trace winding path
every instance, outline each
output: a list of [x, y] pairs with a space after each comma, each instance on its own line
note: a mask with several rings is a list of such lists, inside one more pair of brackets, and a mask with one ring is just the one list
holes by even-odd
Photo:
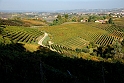
[[[37, 43], [40, 45], [44, 47], [45, 47], [47, 46], [43, 45], [42, 41], [43, 43], [44, 40], [48, 35], [45, 31], [44, 33], [44, 37]], [[49, 48], [50, 50], [58, 52], [55, 50], [55, 49]]]
[[39, 45], [44, 46], [42, 42], [44, 41], [44, 39], [49, 35], [45, 32], [44, 31], [44, 36], [38, 43]]

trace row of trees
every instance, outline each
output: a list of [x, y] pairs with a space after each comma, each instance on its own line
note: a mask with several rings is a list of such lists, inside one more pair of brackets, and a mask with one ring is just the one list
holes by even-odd
[[51, 25], [57, 25], [61, 24], [65, 22], [81, 22], [81, 20], [85, 19], [81, 16], [76, 15], [76, 16], [65, 14], [63, 15], [59, 15], [58, 14], [57, 19], [55, 19]]
[[95, 22], [97, 20], [103, 20], [107, 19], [109, 20], [105, 22], [108, 24], [114, 24], [112, 17], [108, 17], [108, 19], [106, 16], [100, 17], [101, 16], [96, 16], [92, 15], [94, 16], [89, 16], [88, 21], [89, 22]]
[[85, 22], [95, 22], [97, 20], [103, 20], [108, 19], [108, 21], [106, 21], [106, 23], [111, 24], [113, 24], [114, 23], [112, 17], [106, 16], [93, 15], [85, 17], [85, 19], [83, 16], [77, 15], [73, 16], [66, 14], [62, 15], [58, 15], [56, 19], [52, 21], [54, 22], [53, 23], [49, 25], [57, 25], [61, 24], [65, 22], [81, 22], [81, 20], [85, 20]]
[[89, 15], [88, 22], [95, 22], [97, 20], [104, 20], [108, 17], [104, 16], [91, 15], [90, 17]]
[[117, 41], [112, 44], [113, 45], [101, 46], [97, 47], [97, 49], [94, 49], [93, 52], [94, 53], [96, 54], [93, 54], [107, 59], [110, 58], [119, 59], [123, 59], [124, 57], [124, 55], [122, 53], [122, 45], [124, 44], [122, 44]]
[[68, 18], [69, 18], [68, 14], [63, 15], [65, 16], [58, 15], [57, 17], [58, 18], [54, 20], [53, 22], [54, 23], [50, 25], [57, 25], [61, 24], [65, 22], [68, 22]]

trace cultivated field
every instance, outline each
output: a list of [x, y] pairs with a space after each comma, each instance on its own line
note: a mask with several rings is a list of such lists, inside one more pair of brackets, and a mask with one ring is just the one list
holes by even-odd
[[104, 46], [114, 44], [112, 43], [116, 40], [120, 40], [123, 39], [124, 35], [124, 29], [122, 27], [118, 27], [117, 25], [104, 24], [96, 23], [91, 22], [93, 23], [67, 23], [60, 25], [52, 26], [48, 26], [33, 28], [18, 26], [8, 26], [4, 29], [4, 33], [3, 36], [6, 37], [10, 38], [10, 39], [15, 41], [16, 42], [28, 43], [29, 45], [32, 44], [37, 44], [40, 39], [44, 36], [44, 30], [47, 34], [48, 32], [48, 37], [43, 40], [45, 41], [41, 42], [45, 45], [49, 45], [48, 44], [49, 39], [52, 43], [52, 46], [48, 46], [51, 48], [55, 48], [53, 49], [61, 51], [64, 49], [64, 50], [68, 49], [73, 51], [74, 50], [78, 48], [78, 49], [82, 49], [87, 47], [90, 43], [91, 42], [93, 42], [95, 44]]
[[19, 42], [32, 43], [37, 43], [39, 39], [38, 38], [44, 34], [45, 33], [43, 33], [40, 31], [36, 29], [29, 28], [23, 27], [12, 26], [8, 26], [3, 30], [5, 31], [3, 35], [5, 36], [3, 37], [7, 37], [15, 41], [15, 42]]
[[[101, 27], [100, 24], [98, 24], [92, 23], [92, 26], [91, 26], [87, 23], [73, 23], [69, 24], [66, 24], [54, 26], [44, 27], [38, 29], [41, 30], [45, 31], [51, 35], [51, 38], [54, 43], [55, 44], [56, 44], [69, 47], [74, 48], [72, 49], [78, 48], [82, 48], [88, 45], [89, 42], [94, 42], [96, 43], [99, 39], [99, 42], [102, 42], [102, 40], [100, 40], [101, 36], [106, 35], [105, 38], [107, 37], [107, 41], [111, 40], [110, 43], [114, 42], [113, 41], [113, 39], [114, 38], [110, 37], [109, 36], [110, 33], [107, 31], [103, 29], [97, 27]], [[110, 25], [107, 25], [101, 24], [103, 28], [104, 25], [105, 27]]]

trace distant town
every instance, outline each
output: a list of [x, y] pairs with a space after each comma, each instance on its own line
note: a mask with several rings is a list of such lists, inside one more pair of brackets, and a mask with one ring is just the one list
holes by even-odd
[[[114, 9], [83, 9], [67, 10], [62, 10], [51, 12], [44, 12], [36, 11], [38, 12], [34, 11], [36, 12], [30, 11], [31, 12], [25, 11], [0, 11], [0, 18], [5, 20], [10, 19], [14, 19], [12, 18], [17, 19], [21, 19], [25, 18], [30, 19], [40, 19], [44, 20], [48, 22], [54, 22], [52, 21], [56, 19], [58, 15], [61, 15], [68, 14], [69, 17], [76, 17], [74, 16], [78, 17], [85, 16], [83, 17], [93, 15], [105, 16], [111, 14], [111, 16], [117, 18], [124, 17], [124, 8], [116, 8]], [[85, 21], [81, 19], [80, 21], [82, 22], [86, 22]], [[96, 22], [98, 22], [97, 20]]]

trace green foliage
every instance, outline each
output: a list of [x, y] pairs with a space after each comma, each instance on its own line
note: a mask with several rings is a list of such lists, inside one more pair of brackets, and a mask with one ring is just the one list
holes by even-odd
[[108, 46], [103, 46], [105, 47], [101, 46], [97, 47], [96, 51], [94, 48], [94, 52], [97, 52], [97, 56], [99, 56], [107, 59], [110, 58], [114, 58], [115, 52], [115, 50], [113, 46], [111, 45], [106, 45]]
[[64, 16], [67, 20], [69, 16], [68, 15], [68, 14], [65, 14]]
[[121, 43], [122, 46], [124, 46], [124, 38]]
[[82, 52], [82, 50], [77, 48], [75, 49], [76, 51], [77, 52], [79, 53]]
[[63, 18], [61, 17], [63, 16], [59, 15], [57, 16], [58, 20], [61, 20]]
[[87, 48], [83, 48], [82, 51], [82, 52], [89, 53], [91, 51]]
[[72, 22], [76, 22], [77, 21], [75, 16], [74, 18], [73, 16], [72, 21]]
[[65, 22], [64, 21], [64, 20], [60, 14], [59, 16], [58, 14], [57, 19], [53, 20], [53, 25], [59, 25]]
[[53, 20], [53, 24], [49, 24], [52, 25], [59, 25], [65, 22], [68, 22], [68, 16], [69, 18], [68, 14], [63, 15], [65, 16], [58, 15], [57, 18], [58, 19]]
[[2, 34], [3, 30], [0, 26], [0, 34]]
[[103, 19], [106, 19], [106, 16], [103, 16]]
[[105, 15], [104, 17], [95, 15], [91, 15], [93, 16], [89, 16], [88, 21], [89, 22], [95, 22], [97, 20], [101, 20], [105, 19]]
[[7, 28], [5, 26], [1, 25], [0, 26], [0, 34], [4, 33], [4, 28]]
[[90, 42], [88, 48], [95, 48], [97, 46], [93, 43], [95, 42]]
[[114, 24], [113, 19], [111, 18], [109, 18], [108, 23], [110, 24]]
[[113, 44], [113, 46], [115, 50], [117, 53], [121, 53], [122, 49], [122, 47], [121, 43], [120, 43], [117, 41], [116, 40]]

